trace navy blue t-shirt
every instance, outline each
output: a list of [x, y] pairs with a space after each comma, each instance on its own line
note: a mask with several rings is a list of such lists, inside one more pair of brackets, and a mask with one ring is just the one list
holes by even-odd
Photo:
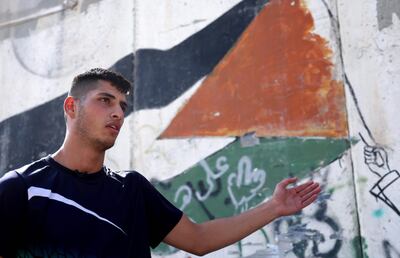
[[142, 176], [136, 172], [115, 173], [105, 169], [93, 174], [83, 174], [72, 171], [62, 166], [50, 157], [46, 157], [15, 171], [7, 173], [0, 181], [0, 255], [6, 258], [11, 257], [132, 257], [143, 258], [150, 257], [150, 247], [156, 247], [180, 220], [182, 213], [167, 200]]

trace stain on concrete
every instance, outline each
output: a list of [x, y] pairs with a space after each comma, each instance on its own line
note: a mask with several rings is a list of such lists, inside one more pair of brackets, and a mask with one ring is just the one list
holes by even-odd
[[382, 30], [392, 25], [393, 23], [393, 15], [397, 15], [398, 19], [400, 19], [400, 1], [398, 0], [377, 0], [377, 17], [379, 30]]
[[383, 217], [384, 213], [385, 212], [381, 209], [376, 209], [378, 210], [374, 210], [373, 213], [373, 217], [375, 218], [379, 218]]
[[369, 258], [368, 253], [367, 255], [368, 246], [365, 238], [361, 236], [357, 236], [353, 238], [351, 242], [352, 242], [353, 247], [355, 254], [354, 252], [354, 257], [357, 258]]

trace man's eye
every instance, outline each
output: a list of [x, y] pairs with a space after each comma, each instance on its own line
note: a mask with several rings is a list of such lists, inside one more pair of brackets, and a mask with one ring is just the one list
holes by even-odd
[[107, 98], [100, 98], [100, 101], [105, 103], [109, 103], [111, 101]]

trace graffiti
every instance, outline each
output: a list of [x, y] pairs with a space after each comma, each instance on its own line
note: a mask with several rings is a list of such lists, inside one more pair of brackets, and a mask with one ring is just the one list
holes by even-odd
[[[370, 171], [375, 177], [373, 185], [368, 192], [376, 199], [387, 205], [394, 213], [400, 216], [398, 190], [400, 174], [397, 170], [390, 168], [389, 163], [387, 150], [377, 142], [368, 123], [361, 109], [359, 99], [356, 94], [354, 86], [350, 80], [346, 69], [343, 55], [344, 51], [342, 41], [340, 34], [340, 24], [329, 7], [325, 0], [322, 0], [329, 14], [332, 26], [336, 35], [339, 51], [341, 65], [343, 70], [344, 80], [348, 90], [349, 96], [353, 103], [360, 122], [363, 129], [363, 133], [359, 133], [359, 137], [364, 144], [363, 152], [364, 162]], [[392, 18], [394, 14], [400, 15], [400, 6], [398, 2], [389, 0], [376, 0], [379, 30], [382, 30], [392, 24]], [[383, 209], [374, 209], [373, 216], [378, 219], [383, 216]], [[359, 257], [368, 257], [365, 250], [358, 250]], [[386, 257], [393, 257], [387, 252], [388, 245], [384, 243]], [[365, 245], [364, 242], [360, 242], [361, 246]], [[365, 88], [365, 84], [364, 86], [359, 88]]]
[[[280, 218], [273, 223], [274, 232], [279, 251], [280, 257], [285, 257], [286, 255], [293, 254], [297, 257], [301, 258], [310, 257], [328, 257], [333, 258], [338, 257], [338, 254], [342, 247], [342, 242], [343, 236], [342, 229], [338, 221], [327, 215], [328, 204], [327, 201], [331, 199], [332, 192], [328, 191], [323, 191], [315, 204], [316, 208], [312, 209], [311, 213], [305, 213], [304, 210], [293, 216]], [[321, 184], [322, 188], [326, 188], [328, 184], [328, 180], [329, 168], [319, 175], [322, 175]], [[359, 247], [359, 243], [355, 243], [355, 247]]]
[[198, 191], [195, 193], [198, 200], [203, 201], [205, 201], [210, 195], [214, 190], [215, 185], [215, 181], [219, 179], [223, 174], [228, 171], [229, 167], [227, 163], [227, 158], [224, 156], [222, 156], [217, 158], [216, 163], [216, 169], [219, 171], [216, 173], [214, 173], [207, 163], [206, 161], [202, 160], [199, 162], [200, 165], [204, 170], [206, 174], [206, 180], [208, 185], [208, 189], [206, 193], [202, 194], [201, 192], [205, 192], [204, 191], [204, 187], [202, 187], [202, 191], [200, 192]]
[[[265, 182], [266, 178], [266, 173], [264, 170], [255, 168], [255, 169], [252, 168], [252, 164], [250, 158], [245, 156], [239, 160], [238, 169], [237, 173], [231, 173], [228, 178], [228, 191], [231, 199], [236, 209], [241, 207], [241, 211], [248, 210], [250, 201], [255, 197], [262, 188]], [[242, 197], [235, 196], [235, 191], [233, 191], [234, 188], [246, 187], [253, 185], [255, 183], [255, 187], [249, 190], [249, 195], [241, 196]]]
[[327, 165], [336, 160], [349, 146], [349, 141], [342, 139], [315, 139], [293, 138], [260, 138], [260, 143], [250, 148], [243, 148], [239, 139], [222, 149], [175, 177], [155, 184], [156, 188], [170, 200], [186, 212], [196, 221], [200, 222], [217, 217], [234, 215], [241, 211], [258, 204], [271, 194], [276, 184], [284, 178], [290, 175], [302, 178], [306, 176], [311, 172]]
[[393, 190], [400, 182], [399, 180], [400, 176], [399, 172], [390, 168], [388, 159], [388, 155], [385, 149], [381, 147], [369, 145], [361, 134], [359, 134], [361, 138], [365, 145], [364, 150], [364, 162], [368, 167], [370, 171], [376, 175], [379, 179], [373, 186], [370, 190], [370, 193], [377, 199], [381, 200], [393, 210], [396, 214], [400, 216], [400, 211], [393, 198], [393, 197], [397, 196], [397, 190]]
[[[178, 176], [162, 182], [153, 182], [156, 188], [168, 199], [183, 210], [190, 218], [197, 222], [202, 222], [220, 217], [225, 217], [235, 215], [264, 201], [266, 197], [271, 196], [277, 183], [288, 176], [295, 176], [302, 178], [309, 176], [312, 172], [333, 162], [349, 148], [349, 141], [341, 139], [273, 138], [275, 139], [260, 138], [259, 144], [252, 147], [243, 148], [239, 139], [212, 155], [201, 161]], [[163, 245], [154, 252], [161, 255], [171, 254], [178, 251], [167, 246]], [[269, 243], [268, 235], [264, 232], [260, 231], [265, 241]], [[241, 243], [238, 242], [238, 254], [242, 255], [241, 248]], [[327, 199], [324, 195], [320, 198]]]
[[278, 237], [278, 245], [280, 248], [281, 256], [283, 257], [289, 253], [293, 253], [297, 257], [302, 258], [309, 257], [310, 252], [314, 257], [339, 257], [337, 256], [342, 246], [342, 231], [338, 223], [332, 218], [326, 214], [327, 204], [325, 201], [318, 204], [318, 208], [314, 214], [310, 216], [306, 216], [301, 213], [297, 214], [297, 216], [285, 217], [278, 220], [273, 224], [275, 233]]
[[[205, 178], [206, 186], [203, 180], [198, 181], [199, 190], [192, 189], [191, 184], [186, 184], [179, 187], [174, 196], [174, 202], [178, 204], [181, 210], [183, 210], [191, 203], [194, 194], [197, 201], [204, 202], [213, 194], [218, 194], [221, 190], [221, 184], [219, 181], [226, 172], [230, 173], [226, 180], [228, 181], [222, 185], [227, 185], [227, 190], [230, 199], [224, 201], [227, 203], [232, 203], [235, 207], [237, 209], [241, 208], [241, 211], [248, 209], [250, 201], [256, 196], [265, 184], [266, 176], [266, 172], [261, 169], [253, 168], [251, 157], [243, 156], [239, 159], [236, 172], [228, 172], [228, 171], [230, 167], [226, 156], [221, 156], [216, 159], [215, 170], [213, 170], [205, 160], [201, 160], [199, 164], [206, 176]], [[239, 190], [241, 187], [250, 189], [245, 194]]]
[[[165, 108], [201, 79], [205, 78], [194, 100], [188, 101], [180, 111], [185, 112], [177, 116], [164, 133], [165, 138], [177, 138], [199, 136], [236, 136], [237, 140], [204, 159], [172, 179], [154, 184], [164, 195], [197, 222], [237, 214], [258, 204], [267, 198], [278, 181], [290, 175], [304, 178], [317, 169], [328, 165], [342, 155], [349, 147], [347, 123], [342, 82], [336, 81], [337, 73], [333, 77], [331, 68], [337, 65], [332, 63], [330, 58], [333, 52], [329, 47], [331, 43], [312, 31], [313, 23], [310, 14], [299, 1], [243, 0], [203, 28], [169, 49], [140, 49], [123, 57], [111, 68], [120, 72], [136, 84], [134, 98], [129, 100], [130, 107], [126, 115], [147, 109]], [[64, 95], [15, 116], [0, 123], [1, 150], [0, 174], [52, 152], [61, 144], [65, 127], [61, 109]], [[317, 211], [310, 216], [303, 214], [278, 221], [273, 225], [283, 251], [304, 258], [309, 254], [320, 257], [336, 257], [342, 246], [340, 225], [326, 214], [326, 204], [319, 204]], [[375, 144], [366, 145], [364, 152], [365, 161], [370, 171], [380, 179], [369, 192], [400, 215], [394, 199], [388, 194], [400, 176], [397, 170], [390, 169], [386, 151]], [[379, 29], [386, 27], [392, 14], [399, 15], [398, 4], [388, 8], [390, 0], [377, 1], [378, 15], [386, 15], [379, 24]], [[343, 79], [370, 139], [374, 140], [358, 104], [358, 100], [348, 77], [345, 72]], [[328, 10], [339, 45], [339, 60], [344, 70], [339, 24], [335, 14]], [[383, 241], [385, 257], [399, 257], [399, 252], [387, 241]], [[291, 38], [295, 33], [272, 30], [294, 28], [300, 26], [298, 38]], [[251, 256], [266, 255], [267, 251], [263, 250]], [[177, 249], [169, 248], [165, 253], [175, 253]], [[322, 0], [324, 5], [327, 1], [334, 7], [336, 2]], [[29, 147], [19, 139], [28, 139]], [[326, 193], [319, 200], [330, 198]], [[291, 14], [302, 14], [301, 19]], [[283, 24], [272, 23], [279, 19]], [[284, 59], [298, 55], [296, 59]], [[238, 243], [240, 251], [244, 244]], [[155, 141], [163, 141], [162, 136]], [[266, 15], [269, 10], [272, 15]]]
[[382, 244], [385, 256], [385, 258], [400, 258], [400, 251], [396, 248], [387, 240], [383, 240]]
[[[181, 202], [182, 203], [178, 206], [181, 211], [185, 210], [185, 208], [189, 205], [192, 200], [192, 189], [187, 185], [182, 185], [177, 191], [174, 198], [174, 203], [177, 204]], [[179, 202], [181, 196], [182, 200], [180, 201]]]

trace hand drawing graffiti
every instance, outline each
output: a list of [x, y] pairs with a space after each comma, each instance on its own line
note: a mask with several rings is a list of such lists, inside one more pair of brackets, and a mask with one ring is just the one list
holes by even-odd
[[383, 250], [384, 250], [385, 257], [390, 258], [396, 258], [400, 257], [400, 252], [395, 248], [391, 242], [385, 239], [385, 240], [382, 241]]
[[[363, 127], [365, 130], [369, 139], [375, 144], [369, 145], [360, 132], [359, 135], [364, 144], [365, 144], [364, 151], [364, 160], [370, 171], [378, 176], [380, 178], [371, 189], [370, 192], [373, 196], [387, 204], [393, 211], [400, 215], [400, 211], [387, 193], [394, 188], [393, 184], [399, 179], [400, 175], [397, 170], [391, 170], [389, 166], [388, 157], [386, 150], [378, 145], [365, 119], [360, 107], [354, 88], [347, 75], [344, 62], [341, 38], [337, 35], [341, 63], [344, 73], [345, 84], [348, 89]], [[322, 0], [322, 2], [328, 11], [331, 22], [336, 34], [341, 30], [338, 22], [335, 18], [326, 1]]]
[[384, 148], [376, 146], [370, 146], [365, 140], [360, 133], [360, 137], [365, 144], [364, 151], [365, 164], [367, 165], [370, 171], [379, 177], [379, 179], [374, 185], [371, 189], [370, 192], [373, 196], [382, 201], [386, 204], [395, 212], [400, 216], [400, 211], [394, 202], [390, 199], [391, 195], [389, 194], [391, 189], [393, 189], [399, 182], [400, 175], [398, 171], [390, 169], [387, 152]]

